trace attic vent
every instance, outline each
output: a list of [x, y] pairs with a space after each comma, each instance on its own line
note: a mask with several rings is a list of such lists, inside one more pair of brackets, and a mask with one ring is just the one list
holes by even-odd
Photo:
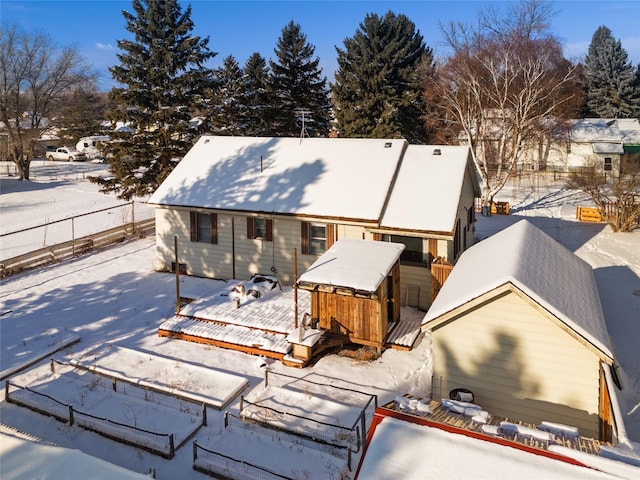
[[441, 155], [441, 149], [434, 149], [433, 151], [433, 155]]
[[385, 142], [384, 147], [385, 148], [391, 148], [392, 144], [392, 142]]
[[204, 143], [206, 144], [209, 143], [210, 140], [209, 139], [205, 139]]

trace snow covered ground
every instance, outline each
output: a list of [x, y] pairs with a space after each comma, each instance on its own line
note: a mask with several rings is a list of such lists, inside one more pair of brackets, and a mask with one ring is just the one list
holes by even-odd
[[[173, 363], [187, 364], [224, 373], [247, 382], [247, 395], [260, 398], [264, 391], [264, 362], [273, 370], [378, 395], [379, 405], [394, 399], [396, 395], [407, 393], [424, 398], [431, 390], [430, 338], [422, 337], [411, 352], [389, 350], [372, 362], [363, 362], [330, 353], [303, 370], [287, 368], [275, 361], [259, 362], [255, 356], [157, 336], [158, 327], [175, 313], [175, 276], [153, 271], [155, 249], [153, 237], [125, 243], [58, 264], [10, 277], [0, 282], [0, 371], [7, 371], [45, 354], [66, 337], [81, 337], [78, 343], [54, 355], [59, 361], [69, 361], [109, 344], [124, 349], [152, 353]], [[640, 231], [629, 234], [614, 234], [604, 225], [575, 222], [576, 205], [590, 205], [581, 195], [560, 189], [561, 185], [530, 180], [513, 182], [497, 200], [510, 201], [511, 216], [478, 217], [476, 232], [481, 239], [524, 217], [593, 265], [624, 388], [618, 398], [628, 437], [632, 442], [640, 442], [640, 302]], [[154, 469], [158, 478], [207, 478], [194, 470], [190, 441], [169, 460], [63, 423], [6, 402], [3, 388], [0, 397], [0, 422], [63, 447], [71, 448], [142, 474]], [[76, 169], [89, 168], [88, 164], [55, 164], [55, 175], [48, 175], [34, 164], [34, 181], [21, 183], [0, 171], [0, 210], [3, 232], [42, 222], [42, 207], [52, 205], [56, 215], [67, 216], [79, 212], [79, 206], [103, 197]], [[338, 472], [345, 471], [345, 460], [331, 455], [302, 466], [298, 456], [284, 454], [279, 464], [288, 466], [292, 478], [339, 478]], [[224, 429], [223, 413], [209, 409], [208, 426], [199, 428], [193, 438], [201, 446], [214, 446]], [[181, 276], [181, 296], [204, 298], [217, 281]], [[15, 470], [15, 463], [0, 461], [0, 478], [29, 478], [29, 472]], [[258, 457], [243, 441], [240, 447], [232, 448], [232, 441], [224, 446], [247, 460]], [[140, 362], [135, 373], [141, 378], [158, 378], [151, 370], [152, 362]], [[228, 410], [238, 413], [238, 401], [231, 402]], [[297, 398], [296, 407], [304, 410], [303, 399]], [[490, 462], [501, 462], [494, 455]], [[638, 447], [630, 442], [625, 448]], [[309, 447], [299, 446], [303, 453]]]

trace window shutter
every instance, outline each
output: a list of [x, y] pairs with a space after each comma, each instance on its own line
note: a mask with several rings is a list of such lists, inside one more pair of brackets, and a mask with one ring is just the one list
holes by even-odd
[[335, 240], [335, 225], [333, 224], [326, 224], [326, 228], [325, 231], [326, 237], [325, 244], [327, 249], [331, 247], [333, 244]]
[[254, 233], [254, 218], [252, 217], [248, 217], [247, 220], [247, 239], [253, 239], [255, 238]]
[[190, 240], [193, 242], [197, 241], [197, 219], [196, 212], [192, 211], [189, 212], [190, 216]]
[[211, 243], [213, 244], [217, 244], [218, 242], [218, 238], [217, 219], [217, 215], [216, 213], [212, 213], [211, 215], [210, 213], [211, 233]]
[[374, 232], [373, 235], [373, 240], [376, 241], [382, 241], [382, 234], [378, 232]]
[[267, 219], [266, 222], [266, 241], [272, 241], [273, 239], [273, 220], [271, 219]]
[[301, 222], [301, 253], [304, 254], [309, 254], [309, 224], [306, 222]]

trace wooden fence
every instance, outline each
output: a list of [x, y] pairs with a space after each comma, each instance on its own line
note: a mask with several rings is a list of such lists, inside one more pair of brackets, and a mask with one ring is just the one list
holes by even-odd
[[122, 225], [103, 231], [54, 245], [49, 246], [24, 254], [0, 261], [0, 278], [4, 278], [15, 273], [57, 262], [98, 249], [133, 238], [141, 238], [153, 234], [155, 230], [155, 219], [151, 218], [137, 222]]
[[432, 286], [432, 296], [431, 300], [434, 301], [436, 297], [454, 267], [444, 260], [445, 259], [438, 258], [431, 264]]
[[[576, 210], [576, 219], [580, 221], [589, 222], [603, 222], [607, 221], [614, 226], [618, 221], [618, 217], [622, 212], [622, 218], [629, 218], [629, 223], [631, 227], [636, 227], [640, 226], [640, 216], [637, 203], [625, 203], [609, 202], [604, 205], [604, 212], [597, 208], [593, 207], [584, 207], [578, 206]], [[629, 212], [633, 212], [635, 209], [635, 215], [632, 219]]]

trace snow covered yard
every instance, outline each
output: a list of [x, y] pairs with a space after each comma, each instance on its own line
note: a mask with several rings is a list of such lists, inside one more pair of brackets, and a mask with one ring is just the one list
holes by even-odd
[[215, 369], [198, 366], [180, 360], [163, 357], [149, 353], [120, 347], [116, 345], [106, 344], [71, 359], [70, 364], [76, 367], [95, 372], [106, 377], [116, 379], [169, 394], [181, 398], [221, 410], [239, 395], [248, 385], [248, 381], [243, 377], [231, 374]]
[[52, 416], [71, 425], [78, 424], [88, 429], [171, 458], [176, 450], [204, 423], [204, 405], [122, 382], [114, 383], [107, 377], [54, 361], [29, 370], [8, 380], [7, 398], [12, 402]]
[[[264, 391], [264, 370], [258, 366], [256, 356], [157, 336], [158, 327], [175, 313], [175, 275], [154, 272], [155, 245], [152, 238], [124, 243], [65, 262], [3, 279], [0, 284], [0, 370], [7, 372], [43, 355], [61, 339], [74, 335], [82, 341], [54, 355], [64, 362], [111, 345], [180, 362], [231, 375], [248, 381], [247, 398], [259, 398]], [[640, 359], [637, 353], [640, 329], [640, 296], [633, 294], [640, 289], [640, 232], [616, 235], [602, 225], [575, 222], [575, 206], [586, 203], [580, 195], [562, 190], [558, 185], [514, 184], [498, 199], [511, 202], [511, 216], [478, 217], [476, 233], [481, 239], [524, 217], [593, 265], [624, 388], [617, 396], [629, 439], [640, 443]], [[430, 336], [420, 336], [413, 351], [386, 350], [380, 358], [366, 363], [329, 353], [304, 370], [288, 368], [277, 362], [265, 362], [275, 371], [378, 395], [380, 405], [406, 393], [427, 398], [431, 391]], [[31, 434], [143, 474], [154, 468], [158, 478], [206, 479], [205, 475], [193, 470], [192, 448], [180, 448], [171, 461], [137, 448], [131, 447], [6, 402], [3, 388], [0, 392], [0, 422]], [[325, 452], [322, 460], [311, 460], [295, 453], [316, 450], [310, 447], [296, 447], [296, 439], [281, 443], [274, 432], [248, 433], [257, 443], [248, 442], [244, 431], [238, 444], [224, 433], [224, 413], [208, 409], [208, 426], [199, 428], [193, 439], [205, 448], [215, 447], [247, 460], [282, 463], [289, 458], [288, 471], [292, 478], [317, 479], [338, 478], [338, 472], [345, 472], [346, 460]], [[12, 195], [5, 195], [5, 177], [1, 178], [3, 225], [24, 225], [30, 217], [28, 209], [54, 204], [57, 212], [76, 211], [86, 194], [76, 192], [89, 184], [78, 177], [59, 182], [52, 180], [16, 183]], [[205, 298], [222, 285], [229, 288], [228, 282], [181, 276], [181, 293], [192, 298]], [[481, 455], [481, 447], [472, 442], [467, 448], [479, 452], [472, 472], [485, 471], [487, 461], [513, 469], [514, 475], [530, 472], [527, 456], [515, 462]], [[144, 362], [131, 377], [159, 379], [154, 362]], [[30, 478], [17, 475], [3, 459], [0, 465], [1, 478]], [[395, 436], [394, 448], [414, 448], [413, 438]], [[444, 458], [436, 447], [428, 471], [441, 472], [438, 466]], [[296, 397], [290, 404], [304, 413], [305, 398]], [[155, 425], [163, 425], [164, 410], [154, 409]], [[239, 402], [230, 403], [228, 410], [239, 415]], [[37, 471], [46, 473], [46, 462], [32, 462], [41, 468]], [[51, 199], [61, 191], [66, 200]], [[170, 386], [175, 380], [168, 378], [161, 381]], [[47, 360], [38, 368], [49, 369]], [[636, 444], [630, 443], [621, 447], [632, 449]], [[68, 169], [81, 164], [67, 164]]]
[[330, 444], [352, 449], [356, 453], [362, 448], [367, 429], [371, 422], [377, 402], [376, 396], [352, 389], [347, 389], [333, 385], [316, 382], [305, 376], [298, 378], [283, 373], [267, 372], [263, 386], [254, 388], [242, 401], [240, 414], [244, 417], [286, 431], [295, 432]]

